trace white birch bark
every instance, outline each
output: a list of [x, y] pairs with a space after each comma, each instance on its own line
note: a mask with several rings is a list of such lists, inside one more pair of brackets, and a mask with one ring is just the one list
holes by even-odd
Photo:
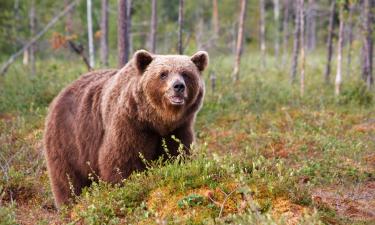
[[94, 46], [93, 33], [92, 16], [92, 0], [87, 0], [87, 21], [88, 37], [89, 55], [89, 59], [90, 67], [93, 68], [95, 63], [94, 56]]

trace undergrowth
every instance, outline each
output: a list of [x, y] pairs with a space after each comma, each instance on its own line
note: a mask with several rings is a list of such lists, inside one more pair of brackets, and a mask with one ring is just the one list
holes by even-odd
[[[356, 74], [344, 79], [343, 92], [337, 99], [334, 95], [333, 86], [323, 84], [322, 79], [323, 64], [319, 61], [319, 55], [310, 57], [306, 70], [306, 96], [300, 97], [298, 84], [289, 84], [288, 70], [269, 57], [266, 68], [260, 70], [258, 56], [246, 55], [242, 60], [239, 82], [234, 85], [230, 76], [233, 59], [229, 57], [214, 57], [208, 71], [204, 74], [206, 82], [206, 95], [204, 105], [197, 118], [196, 127], [197, 142], [191, 155], [172, 160], [147, 162], [147, 171], [134, 173], [119, 185], [111, 185], [101, 181], [95, 182], [76, 198], [76, 204], [57, 212], [53, 208], [53, 201], [45, 166], [41, 141], [43, 134], [43, 125], [48, 105], [61, 89], [84, 72], [84, 66], [76, 66], [74, 62], [48, 60], [38, 65], [36, 77], [30, 77], [21, 65], [16, 65], [11, 68], [6, 77], [0, 78], [0, 224], [34, 223], [136, 224], [228, 224], [289, 224], [294, 222], [300, 224], [339, 223], [349, 224], [357, 222], [366, 224], [371, 222], [354, 220], [311, 198], [318, 188], [340, 186], [347, 187], [375, 181], [373, 157], [375, 130], [374, 90], [367, 90]], [[216, 87], [212, 89], [210, 76], [214, 72], [216, 76]]]

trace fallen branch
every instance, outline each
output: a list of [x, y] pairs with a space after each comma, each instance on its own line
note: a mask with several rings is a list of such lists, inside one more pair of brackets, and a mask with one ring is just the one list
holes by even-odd
[[236, 191], [237, 191], [237, 188], [236, 188], [228, 194], [223, 191], [220, 189], [221, 191], [225, 196], [225, 197], [222, 204], [221, 205], [220, 213], [219, 214], [218, 218], [221, 218], [224, 207], [226, 202], [232, 194]]
[[81, 0], [74, 0], [74, 1], [70, 3], [67, 7], [53, 18], [51, 20], [42, 30], [27, 43], [18, 51], [11, 56], [8, 60], [8, 61], [3, 64], [0, 70], [0, 75], [5, 75], [5, 74], [10, 66], [15, 60], [18, 57], [27, 49], [33, 44], [41, 38], [55, 23], [57, 23], [60, 18], [64, 16], [74, 8], [74, 6]]
[[89, 63], [87, 58], [84, 54], [84, 47], [80, 44], [78, 44], [78, 45], [71, 40], [68, 40], [68, 42], [70, 49], [76, 53], [76, 54], [80, 55], [86, 66], [89, 72], [90, 71], [92, 70], [92, 68]]

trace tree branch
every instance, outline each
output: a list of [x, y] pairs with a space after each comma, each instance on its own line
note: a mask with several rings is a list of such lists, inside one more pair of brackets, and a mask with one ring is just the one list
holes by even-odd
[[42, 37], [55, 23], [57, 23], [60, 18], [64, 16], [74, 8], [74, 6], [81, 0], [74, 0], [62, 11], [53, 18], [50, 21], [41, 31], [28, 42], [18, 51], [12, 55], [10, 57], [1, 67], [0, 71], [0, 75], [4, 76], [10, 66], [15, 60], [18, 57], [27, 49]]

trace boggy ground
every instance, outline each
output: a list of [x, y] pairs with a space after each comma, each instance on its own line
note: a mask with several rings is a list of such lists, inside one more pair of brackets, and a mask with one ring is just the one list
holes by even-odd
[[[287, 79], [287, 71], [271, 69], [259, 71], [255, 64], [243, 65], [240, 84], [230, 85], [230, 59], [218, 57], [211, 66], [218, 76], [216, 91], [212, 90], [207, 78], [207, 93], [204, 106], [198, 117], [196, 126], [197, 140], [192, 156], [181, 156], [167, 162], [147, 162], [149, 169], [143, 173], [135, 173], [120, 186], [111, 186], [102, 182], [95, 183], [77, 198], [77, 204], [58, 212], [53, 208], [53, 201], [42, 153], [43, 147], [41, 143], [46, 106], [61, 88], [84, 70], [62, 62], [49, 62], [44, 64], [45, 72], [34, 79], [27, 77], [21, 67], [17, 67], [0, 81], [0, 174], [0, 222], [7, 224], [115, 224], [119, 223], [142, 224], [223, 224], [227, 223], [234, 224], [372, 224], [375, 220], [375, 121], [374, 94], [365, 90], [361, 83], [353, 79], [344, 86], [344, 93], [338, 98], [334, 98], [332, 86], [323, 86], [318, 77], [307, 77], [306, 97], [299, 97], [298, 87], [291, 87]], [[307, 74], [321, 73], [319, 64], [314, 71], [306, 70]]]

